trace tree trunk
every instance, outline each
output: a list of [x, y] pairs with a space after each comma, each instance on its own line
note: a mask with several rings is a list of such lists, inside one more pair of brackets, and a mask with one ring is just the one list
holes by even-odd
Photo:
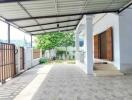
[[68, 60], [67, 53], [67, 45], [66, 47], [66, 59], [65, 57], [66, 61]]
[[49, 48], [49, 58], [51, 61], [51, 53]]

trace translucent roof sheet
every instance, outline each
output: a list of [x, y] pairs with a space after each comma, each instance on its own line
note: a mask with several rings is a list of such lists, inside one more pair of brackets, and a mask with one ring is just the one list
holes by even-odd
[[118, 11], [131, 1], [132, 0], [19, 0], [21, 1], [15, 0], [3, 0], [1, 4], [0, 2], [0, 16], [4, 18], [11, 23], [13, 23], [19, 27], [27, 32], [30, 32], [31, 34], [35, 34], [43, 32], [60, 31], [68, 31], [73, 29], [74, 30], [78, 24], [80, 19], [82, 18], [82, 15], [87, 14], [95, 14], [99, 12], [113, 12]]

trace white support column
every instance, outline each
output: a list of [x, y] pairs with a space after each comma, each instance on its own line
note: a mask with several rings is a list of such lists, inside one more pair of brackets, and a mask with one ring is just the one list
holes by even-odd
[[76, 50], [75, 48], [75, 53], [76, 65], [78, 63], [79, 59], [79, 35], [76, 31], [75, 33], [75, 46]]
[[92, 16], [86, 16], [85, 14], [84, 18], [85, 22], [85, 40], [84, 41], [85, 45], [84, 43], [85, 49], [85, 60], [84, 58], [85, 61], [86, 69], [85, 69], [87, 74], [92, 75], [93, 73], [93, 62], [94, 64], [93, 57], [93, 29], [92, 20]]

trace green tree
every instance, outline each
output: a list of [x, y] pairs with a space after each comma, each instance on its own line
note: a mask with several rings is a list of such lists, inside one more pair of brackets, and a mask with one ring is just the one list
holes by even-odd
[[66, 61], [68, 58], [67, 59], [68, 56], [67, 47], [70, 46], [75, 46], [75, 38], [73, 33], [68, 32], [66, 33], [65, 33], [63, 38], [61, 42], [61, 45], [66, 48]]
[[53, 49], [57, 47], [66, 47], [66, 56], [67, 54], [67, 47], [70, 46], [74, 46], [75, 42], [74, 39], [75, 41], [74, 37], [74, 33], [72, 32], [53, 32], [49, 33], [44, 34], [46, 35], [41, 35], [37, 36], [37, 40], [36, 41], [37, 43], [37, 47], [43, 49], [44, 50], [48, 50]]
[[38, 35], [37, 38], [36, 43], [37, 41], [37, 48], [40, 48], [44, 50], [49, 50], [54, 48], [58, 46], [60, 46], [61, 42], [60, 42], [62, 37], [64, 37], [64, 34], [60, 32], [55, 32], [51, 33], [47, 33], [44, 35]]

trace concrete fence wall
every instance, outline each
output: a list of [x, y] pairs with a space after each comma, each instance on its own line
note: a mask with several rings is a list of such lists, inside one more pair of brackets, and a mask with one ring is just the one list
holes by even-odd
[[42, 50], [38, 49], [32, 49], [32, 66], [35, 66], [39, 64], [39, 61], [42, 56]]
[[40, 54], [39, 58], [37, 57], [38, 58], [33, 58], [33, 48], [26, 48], [25, 46], [24, 51], [24, 70], [20, 70], [20, 47], [16, 47], [16, 52], [17, 50], [16, 55], [16, 71], [18, 75], [20, 73], [35, 66], [39, 64], [39, 61], [42, 56], [42, 52], [40, 49]]

